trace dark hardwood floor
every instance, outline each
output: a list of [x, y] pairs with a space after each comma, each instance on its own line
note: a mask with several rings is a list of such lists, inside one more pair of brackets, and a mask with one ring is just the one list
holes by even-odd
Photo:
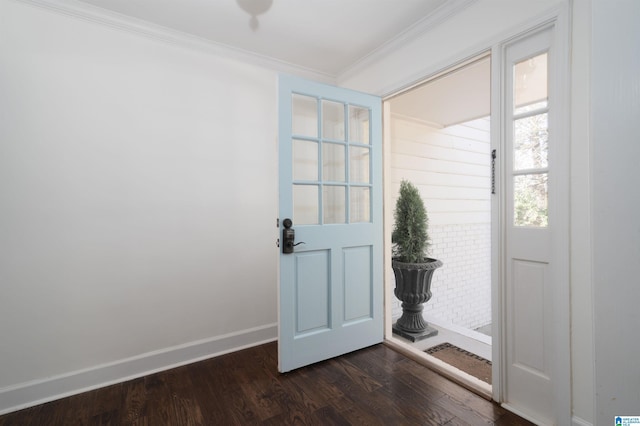
[[383, 345], [378, 345], [334, 359], [284, 374], [277, 373], [277, 347], [275, 343], [263, 345], [81, 394], [1, 416], [0, 426], [19, 425], [204, 425], [397, 425], [531, 425], [526, 421], [482, 398]]

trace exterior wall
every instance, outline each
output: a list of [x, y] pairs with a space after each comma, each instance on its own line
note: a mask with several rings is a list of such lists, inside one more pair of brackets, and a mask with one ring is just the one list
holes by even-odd
[[[432, 283], [432, 299], [426, 304], [424, 313], [439, 320], [472, 329], [491, 323], [490, 192], [489, 119], [482, 119], [442, 129], [403, 118], [393, 116], [392, 123], [391, 151], [393, 199], [395, 203], [400, 182], [404, 177], [419, 187], [429, 214], [429, 232], [432, 244], [430, 255], [443, 261], [444, 265], [435, 272]], [[395, 317], [401, 314], [400, 302], [396, 300], [393, 311]]]

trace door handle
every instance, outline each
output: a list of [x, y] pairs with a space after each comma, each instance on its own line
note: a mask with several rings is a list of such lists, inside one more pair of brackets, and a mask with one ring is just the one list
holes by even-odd
[[291, 219], [285, 218], [283, 221], [282, 242], [282, 253], [289, 254], [294, 252], [294, 247], [301, 244], [306, 244], [302, 242], [295, 243], [295, 231], [292, 227], [293, 223]]

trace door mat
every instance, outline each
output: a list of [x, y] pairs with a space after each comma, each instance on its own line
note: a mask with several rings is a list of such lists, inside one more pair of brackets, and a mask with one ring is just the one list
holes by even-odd
[[462, 349], [449, 343], [444, 343], [425, 350], [425, 352], [441, 360], [446, 363], [463, 371], [487, 383], [491, 384], [492, 371], [492, 363], [488, 360], [470, 352]]

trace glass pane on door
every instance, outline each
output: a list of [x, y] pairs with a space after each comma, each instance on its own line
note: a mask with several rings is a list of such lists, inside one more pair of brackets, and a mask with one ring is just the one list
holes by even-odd
[[362, 147], [352, 146], [350, 149], [350, 181], [354, 183], [370, 183], [370, 149], [367, 147]]
[[327, 139], [343, 141], [345, 140], [345, 105], [341, 103], [323, 100], [322, 103], [323, 139]]
[[514, 109], [515, 115], [538, 109], [547, 107], [548, 90], [547, 73], [548, 75], [547, 60], [548, 54], [544, 53], [516, 63], [514, 67]]
[[297, 185], [293, 184], [293, 222], [298, 225], [314, 225], [319, 223], [319, 187], [316, 185]]
[[355, 223], [370, 222], [370, 211], [371, 207], [370, 200], [370, 187], [351, 187], [350, 194], [350, 223]]
[[349, 141], [355, 143], [370, 144], [369, 125], [370, 127], [370, 113], [369, 109], [355, 106], [349, 106]]
[[514, 226], [544, 227], [548, 227], [548, 198], [547, 173], [541, 173], [539, 174], [530, 174], [514, 176]]
[[323, 216], [325, 224], [331, 224], [346, 223], [346, 207], [345, 198], [346, 194], [344, 186], [324, 186], [323, 191]]
[[323, 181], [344, 182], [346, 177], [345, 148], [345, 144], [338, 144], [323, 142]]
[[292, 135], [312, 137], [317, 137], [318, 133], [318, 102], [316, 98], [297, 94], [292, 94]]
[[514, 121], [514, 170], [539, 169], [548, 167], [548, 114], [544, 113], [518, 119]]
[[318, 181], [318, 143], [313, 141], [297, 140], [293, 140], [293, 180], [303, 180]]

